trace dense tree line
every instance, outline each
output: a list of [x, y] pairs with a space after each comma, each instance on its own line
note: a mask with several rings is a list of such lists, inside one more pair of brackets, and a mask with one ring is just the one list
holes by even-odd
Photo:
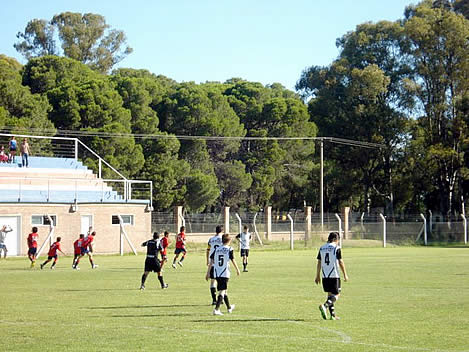
[[[325, 210], [335, 211], [346, 205], [363, 212], [381, 206], [389, 216], [396, 212], [420, 212], [429, 209], [447, 214], [460, 211], [469, 189], [468, 119], [469, 107], [469, 0], [426, 0], [405, 9], [403, 18], [393, 22], [363, 23], [336, 41], [341, 54], [327, 67], [312, 66], [304, 70], [293, 93], [279, 84], [265, 85], [236, 78], [224, 82], [182, 83], [144, 70], [124, 69], [110, 70], [130, 49], [121, 49], [125, 39], [122, 32], [110, 30], [100, 15], [66, 13], [55, 16], [51, 21], [32, 20], [18, 37], [23, 40], [14, 46], [29, 59], [24, 67], [11, 58], [0, 56], [0, 127], [40, 128], [59, 133], [61, 129], [97, 132], [129, 133], [161, 136], [166, 138], [116, 138], [86, 137], [84, 141], [129, 177], [152, 180], [154, 184], [154, 204], [158, 210], [180, 203], [193, 211], [209, 210], [224, 205], [254, 209], [270, 204], [279, 209], [300, 208], [305, 202], [318, 208], [319, 169], [316, 142], [291, 140], [177, 139], [177, 135], [199, 136], [292, 137], [330, 136], [383, 144], [383, 149], [368, 149], [332, 144], [325, 144]], [[57, 53], [53, 32], [58, 30], [63, 52]], [[91, 158], [87, 163], [96, 169]]]

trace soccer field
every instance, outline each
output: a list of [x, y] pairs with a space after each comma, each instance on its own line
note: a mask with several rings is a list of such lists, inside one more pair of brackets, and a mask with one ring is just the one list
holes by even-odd
[[[209, 286], [205, 279], [205, 258], [203, 252], [191, 253], [190, 249], [183, 268], [165, 267], [164, 277], [170, 288], [161, 291], [155, 273], [149, 276], [145, 291], [138, 291], [145, 256], [97, 256], [98, 269], [92, 270], [84, 257], [80, 271], [71, 271], [71, 257], [60, 258], [56, 270], [29, 268], [27, 258], [11, 258], [0, 261], [0, 350], [15, 351], [283, 351], [469, 351], [469, 248], [344, 248], [343, 255], [351, 281], [342, 284], [342, 295], [336, 305], [337, 314], [343, 319], [336, 321], [322, 320], [317, 306], [326, 300], [322, 288], [314, 284], [316, 250], [276, 251], [251, 251], [249, 273], [233, 274], [229, 284], [229, 299], [236, 307], [232, 315], [213, 316]], [[236, 260], [241, 267], [241, 259], [237, 256]]]

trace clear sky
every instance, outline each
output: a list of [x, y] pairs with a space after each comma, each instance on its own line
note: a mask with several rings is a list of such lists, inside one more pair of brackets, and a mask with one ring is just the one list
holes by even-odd
[[209, 81], [224, 81], [233, 77], [269, 84], [277, 82], [292, 90], [303, 69], [313, 65], [328, 65], [339, 54], [335, 44], [336, 39], [366, 21], [395, 20], [402, 18], [405, 6], [418, 2], [410, 0], [203, 0], [44, 0], [15, 0], [2, 3], [0, 17], [0, 53], [13, 57], [25, 64], [25, 60], [13, 48], [17, 32], [23, 31], [28, 21], [35, 18], [50, 20], [56, 14], [67, 11], [85, 13], [89, 12], [103, 15], [111, 28], [123, 30], [127, 36], [127, 42], [135, 51], [120, 63], [118, 67], [144, 68], [156, 74], [162, 74], [179, 82], [186, 81], [204, 82]]

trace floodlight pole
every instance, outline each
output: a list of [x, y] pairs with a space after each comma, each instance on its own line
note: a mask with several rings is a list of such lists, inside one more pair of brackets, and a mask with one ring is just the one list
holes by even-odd
[[322, 138], [320, 141], [320, 211], [321, 227], [321, 231], [323, 231], [324, 225], [324, 190], [323, 192], [324, 184], [324, 169], [323, 171], [324, 165], [324, 154], [323, 156], [324, 148], [324, 141]]

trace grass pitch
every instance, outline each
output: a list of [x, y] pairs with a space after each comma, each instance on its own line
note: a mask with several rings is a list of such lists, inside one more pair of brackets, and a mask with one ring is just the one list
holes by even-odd
[[314, 284], [316, 250], [276, 251], [251, 251], [249, 271], [231, 279], [229, 285], [229, 298], [236, 308], [232, 315], [213, 316], [208, 283], [204, 279], [206, 266], [203, 251], [189, 253], [182, 268], [173, 269], [167, 265], [163, 276], [171, 287], [161, 291], [155, 274], [149, 275], [144, 292], [138, 291], [145, 256], [97, 256], [98, 269], [92, 270], [87, 260], [82, 261], [80, 271], [71, 271], [71, 257], [60, 257], [56, 270], [30, 269], [26, 258], [11, 258], [0, 261], [0, 349], [6, 351], [304, 351], [469, 351], [469, 248], [414, 248], [344, 248], [343, 253], [351, 281], [342, 285], [342, 295], [335, 307], [341, 321], [323, 321], [317, 306], [326, 299], [322, 289]]

